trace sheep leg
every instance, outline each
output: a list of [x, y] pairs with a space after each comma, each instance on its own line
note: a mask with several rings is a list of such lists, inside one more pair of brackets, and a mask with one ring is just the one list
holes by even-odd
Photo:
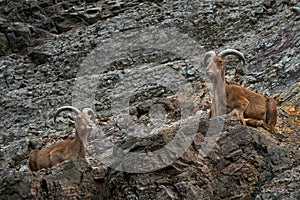
[[268, 131], [272, 133], [275, 133], [275, 129], [264, 121], [265, 120], [258, 120], [251, 118], [247, 118], [249, 119], [245, 119], [247, 125], [254, 127], [262, 127]]
[[37, 171], [38, 169], [37, 161], [38, 157], [38, 150], [32, 150], [29, 157], [28, 164], [28, 168], [32, 171]]
[[210, 119], [212, 116], [212, 109], [209, 109], [208, 114], [207, 112], [207, 117]]
[[230, 115], [237, 116], [240, 120], [243, 125], [246, 125], [246, 121], [245, 121], [243, 113], [244, 113], [247, 108], [249, 104], [249, 101], [245, 98], [241, 96], [239, 96], [239, 98], [234, 102], [236, 103], [235, 108], [228, 114]]
[[243, 112], [242, 112], [238, 109], [233, 109], [229, 114], [229, 115], [236, 116], [238, 117], [243, 125], [246, 125], [245, 118], [244, 120]]
[[267, 110], [266, 115], [266, 122], [270, 127], [270, 132], [275, 133], [275, 127], [277, 120], [278, 113], [277, 112], [277, 102], [272, 98], [267, 98], [266, 103]]
[[60, 149], [56, 149], [50, 152], [50, 160], [51, 166], [49, 167], [52, 167], [61, 162], [64, 160], [60, 155], [62, 155], [62, 151]]
[[271, 126], [264, 121], [263, 120], [259, 120], [261, 121], [261, 126], [268, 131], [273, 134], [275, 134], [275, 127], [273, 126]]

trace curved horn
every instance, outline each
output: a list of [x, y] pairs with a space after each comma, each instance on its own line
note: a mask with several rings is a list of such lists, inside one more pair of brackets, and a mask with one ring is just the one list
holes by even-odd
[[222, 58], [228, 55], [234, 55], [238, 57], [239, 59], [243, 61], [243, 64], [247, 63], [246, 62], [244, 55], [240, 51], [233, 49], [228, 49], [221, 51], [218, 55], [222, 57]]
[[203, 65], [206, 66], [209, 64], [207, 62], [209, 58], [216, 55], [217, 54], [213, 51], [208, 51], [208, 52], [204, 54], [203, 61]]
[[91, 116], [92, 121], [95, 122], [96, 119], [96, 115], [94, 111], [90, 108], [83, 108], [82, 112], [87, 114]]
[[68, 110], [68, 111], [72, 111], [78, 115], [81, 111], [78, 109], [72, 106], [63, 106], [59, 108], [58, 108], [54, 116], [54, 122], [56, 122], [56, 119], [58, 115], [60, 112]]

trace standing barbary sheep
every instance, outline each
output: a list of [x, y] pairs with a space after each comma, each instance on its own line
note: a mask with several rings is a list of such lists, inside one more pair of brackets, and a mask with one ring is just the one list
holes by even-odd
[[228, 55], [234, 55], [236, 56], [245, 63], [245, 59], [242, 53], [236, 50], [232, 49], [228, 49], [220, 52], [217, 56], [215, 52], [211, 51], [207, 53], [204, 58], [204, 63], [207, 67], [208, 72], [213, 85], [213, 93], [212, 108], [209, 113], [209, 117], [214, 117], [219, 116], [223, 114], [227, 114], [236, 115], [241, 121], [243, 125], [248, 125], [252, 126], [257, 127], [261, 126], [272, 133], [275, 133], [275, 127], [277, 120], [277, 105], [276, 101], [272, 98], [267, 98], [260, 94], [254, 92], [241, 86], [236, 83], [230, 82], [225, 79], [225, 73], [224, 66], [226, 63], [222, 58]]
[[75, 116], [70, 116], [75, 123], [76, 134], [74, 138], [69, 140], [65, 140], [65, 141], [48, 146], [40, 150], [32, 150], [29, 155], [28, 166], [31, 171], [37, 171], [43, 168], [49, 168], [63, 161], [71, 158], [75, 158], [77, 159], [81, 158], [85, 159], [86, 155], [87, 138], [92, 132], [92, 134], [98, 130], [95, 121], [95, 115], [93, 111], [89, 108], [85, 108], [82, 112], [76, 108], [71, 106], [64, 106], [57, 109], [54, 118], [54, 122], [56, 122], [56, 119], [59, 113], [63, 111], [71, 111], [75, 113]]

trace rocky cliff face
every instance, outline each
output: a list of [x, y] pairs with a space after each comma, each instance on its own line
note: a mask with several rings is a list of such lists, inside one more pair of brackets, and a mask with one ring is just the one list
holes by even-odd
[[[300, 3], [294, 0], [278, 1], [267, 0], [255, 1], [208, 0], [202, 1], [157, 1], [148, 0], [92, 1], [66, 0], [62, 1], [0, 0], [0, 91], [1, 95], [0, 122], [0, 199], [63, 199], [68, 198], [91, 199], [300, 199], [299, 185], [300, 143], [299, 129], [300, 47]], [[235, 117], [223, 116], [209, 121], [206, 117], [210, 95], [210, 84], [201, 61], [204, 52], [211, 50], [218, 52], [226, 48], [235, 48], [244, 53], [247, 63], [242, 67], [233, 59], [228, 58], [229, 63], [226, 69], [228, 79], [234, 80], [244, 86], [267, 96], [274, 96], [278, 103], [278, 120], [275, 134], [271, 134], [261, 128], [244, 127]], [[101, 132], [96, 138], [90, 138], [87, 161], [79, 160], [68, 160], [52, 168], [32, 173], [25, 167], [30, 150], [43, 147], [73, 136], [74, 130], [66, 124], [55, 125], [52, 120], [56, 108], [64, 105], [73, 105], [80, 108], [88, 106], [96, 110]], [[157, 152], [161, 152], [158, 157], [153, 156]]]

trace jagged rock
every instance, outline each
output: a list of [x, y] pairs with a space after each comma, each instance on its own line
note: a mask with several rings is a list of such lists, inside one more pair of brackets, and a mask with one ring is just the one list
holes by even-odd
[[[93, 170], [84, 160], [68, 160], [50, 169], [33, 172], [14, 172], [3, 176], [1, 183], [2, 187], [1, 196], [7, 198], [59, 198], [68, 197], [106, 199], [128, 199], [132, 198], [145, 199], [155, 199], [159, 198], [176, 199], [202, 198], [213, 199], [228, 199], [232, 198], [249, 199], [260, 191], [269, 191], [264, 188], [270, 188], [272, 184], [280, 183], [280, 176], [284, 184], [288, 184], [294, 188], [293, 195], [297, 196], [297, 185], [293, 180], [298, 181], [297, 167], [290, 172], [295, 171], [294, 176], [282, 175], [276, 175], [296, 164], [300, 158], [297, 149], [293, 147], [285, 148], [275, 140], [273, 136], [263, 130], [242, 126], [236, 118], [226, 117], [224, 127], [214, 148], [205, 157], [200, 154], [204, 140], [210, 140], [205, 135], [212, 120], [201, 120], [197, 134], [202, 139], [202, 143], [194, 146], [191, 142], [189, 149], [175, 162], [160, 169], [146, 173], [128, 173], [109, 168], [98, 166], [93, 166]], [[160, 134], [142, 138], [133, 137], [122, 142], [119, 147], [126, 153], [139, 152], [152, 152], [163, 147], [166, 142], [172, 140], [177, 131], [175, 129], [167, 133], [161, 132]], [[282, 198], [287, 195], [288, 185], [278, 187]], [[265, 192], [261, 192], [264, 200], [266, 196]], [[262, 183], [271, 182], [263, 187]], [[271, 196], [276, 191], [272, 189]], [[270, 180], [274, 176], [279, 178], [274, 178]]]
[[269, 199], [278, 199], [282, 200], [289, 199], [299, 199], [300, 195], [299, 189], [300, 179], [300, 167], [298, 166], [297, 166], [292, 169], [279, 174], [272, 178], [264, 184], [264, 186], [260, 189], [259, 194], [254, 198], [258, 200]]
[[9, 48], [9, 43], [5, 34], [1, 33], [0, 34], [0, 55], [4, 55], [8, 52]]
[[[162, 1], [150, 0], [116, 1], [72, 0], [56, 1], [0, 0], [0, 7], [0, 159], [0, 199], [52, 199], [56, 198], [135, 199], [285, 199], [290, 188], [292, 197], [298, 198], [297, 188], [299, 159], [299, 23], [298, 1], [226, 1], [222, 0]], [[210, 121], [205, 120], [209, 103], [210, 85], [206, 76], [205, 66], [201, 66], [201, 55], [208, 50], [220, 51], [226, 48], [236, 48], [245, 53], [247, 64], [243, 66], [235, 66], [235, 60], [228, 58], [227, 75], [246, 87], [268, 96], [274, 96], [278, 101], [278, 119], [276, 134], [272, 135], [261, 128], [243, 127], [235, 117], [227, 117], [218, 142], [205, 158], [201, 147], [214, 141], [206, 135]], [[39, 148], [73, 136], [66, 124], [55, 125], [52, 120], [55, 109], [63, 105], [79, 104], [82, 108], [86, 102], [76, 97], [82, 93], [86, 94], [97, 112], [103, 138], [89, 142], [88, 162], [71, 160], [51, 169], [32, 173], [25, 168], [30, 149]], [[183, 115], [181, 111], [188, 108], [200, 118], [192, 144], [186, 152], [175, 162], [158, 170], [145, 173], [130, 173], [119, 171], [105, 165], [115, 155], [127, 156], [126, 152], [148, 152], [162, 147], [173, 138]], [[86, 75], [100, 75], [91, 82], [78, 81]], [[168, 31], [165, 33], [142, 35], [152, 28]], [[128, 91], [130, 97], [125, 104], [117, 94]], [[117, 145], [124, 149], [113, 154], [106, 150]], [[114, 107], [126, 110], [125, 116], [119, 116]], [[190, 85], [177, 94], [176, 85]], [[165, 123], [167, 130], [159, 131], [161, 123]], [[170, 41], [174, 42], [172, 48], [164, 49]], [[167, 86], [162, 84], [165, 79], [169, 80]], [[169, 69], [156, 73], [156, 69]], [[190, 133], [192, 129], [186, 128], [186, 134]]]
[[95, 183], [92, 174], [92, 169], [85, 161], [81, 160], [72, 160], [72, 159], [63, 162], [56, 167], [51, 170], [47, 170], [41, 171], [37, 173], [33, 172], [16, 172], [7, 176], [1, 178], [1, 187], [0, 191], [1, 195], [1, 199], [27, 199], [31, 198], [38, 199], [52, 199], [71, 198], [75, 198], [94, 199], [94, 197], [97, 197], [97, 191], [101, 192], [101, 187]]

